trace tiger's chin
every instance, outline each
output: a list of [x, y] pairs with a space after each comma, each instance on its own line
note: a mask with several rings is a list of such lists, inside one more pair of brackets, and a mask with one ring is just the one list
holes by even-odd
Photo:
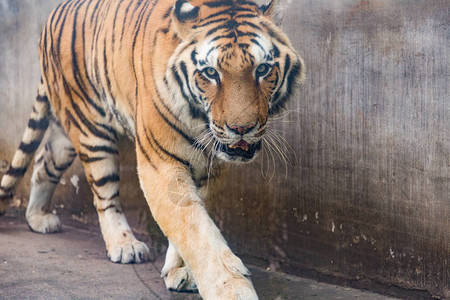
[[228, 162], [237, 162], [246, 163], [252, 161], [257, 155], [261, 148], [261, 141], [251, 144], [246, 143], [241, 140], [241, 141], [235, 144], [231, 145], [223, 144], [221, 143], [217, 150], [216, 154], [218, 158]]

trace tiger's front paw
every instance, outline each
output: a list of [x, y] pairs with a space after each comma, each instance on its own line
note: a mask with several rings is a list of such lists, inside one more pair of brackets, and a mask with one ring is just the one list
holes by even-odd
[[238, 300], [259, 300], [257, 295], [250, 280], [246, 278], [233, 278], [225, 283], [222, 293], [215, 299]]
[[125, 264], [134, 263], [142, 263], [150, 260], [151, 256], [150, 255], [150, 251], [146, 244], [135, 239], [136, 240], [124, 242], [123, 244], [113, 245], [107, 251], [107, 256], [112, 262]]
[[[220, 258], [220, 262], [217, 266], [216, 272], [210, 275], [214, 280], [210, 285], [203, 286], [204, 298], [206, 300], [212, 299], [215, 300], [258, 300], [258, 297], [249, 278], [251, 274], [247, 268], [243, 264], [241, 260], [230, 251], [226, 250], [221, 253]], [[202, 293], [202, 288], [200, 290]]]
[[193, 293], [197, 293], [198, 289], [191, 271], [187, 266], [175, 268], [167, 272], [167, 274], [162, 274], [166, 287], [170, 291], [180, 292]]

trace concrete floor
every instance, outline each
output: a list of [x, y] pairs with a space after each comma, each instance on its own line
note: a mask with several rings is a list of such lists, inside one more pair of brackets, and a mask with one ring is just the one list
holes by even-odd
[[[159, 274], [163, 263], [162, 255], [155, 262], [138, 265], [122, 265], [109, 262], [105, 255], [105, 248], [98, 230], [89, 230], [80, 228], [72, 223], [67, 224], [63, 219], [63, 233], [46, 235], [33, 233], [29, 230], [23, 217], [10, 214], [0, 218], [0, 299], [153, 299], [194, 300], [202, 299], [196, 294], [178, 294], [167, 291]], [[253, 274], [252, 279], [261, 300], [328, 299], [360, 299], [387, 300], [392, 298], [365, 291], [341, 287], [263, 270], [255, 267], [249, 267]]]

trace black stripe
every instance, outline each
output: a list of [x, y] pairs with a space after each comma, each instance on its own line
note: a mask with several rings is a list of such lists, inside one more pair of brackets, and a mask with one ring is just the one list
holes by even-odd
[[233, 32], [230, 33], [226, 35], [221, 35], [217, 36], [210, 41], [213, 42], [220, 39], [229, 39], [234, 38], [236, 41], [236, 34]]
[[208, 16], [202, 19], [204, 20], [201, 21], [205, 21], [218, 16], [225, 15], [223, 14], [229, 15], [229, 9], [224, 9], [226, 10], [223, 10]]
[[164, 13], [163, 17], [164, 19], [168, 18], [171, 14], [173, 9], [173, 6], [170, 6], [168, 10]]
[[47, 102], [48, 104], [48, 99], [47, 95], [39, 95], [36, 97], [36, 101], [39, 102]]
[[182, 60], [180, 63], [181, 72], [183, 73], [184, 78], [186, 82], [186, 85], [188, 89], [188, 91], [192, 99], [198, 104], [200, 104], [199, 100], [197, 98], [192, 91], [189, 82], [189, 78], [186, 65]]
[[277, 71], [275, 74], [275, 79], [268, 82], [272, 84], [273, 84], [272, 91], [275, 90], [276, 86], [277, 87], [279, 79], [279, 74]]
[[209, 55], [213, 52], [211, 51], [217, 50], [218, 47], [211, 47], [208, 51], [205, 57], [205, 60], [208, 60]]
[[262, 31], [262, 29], [257, 25], [253, 23], [243, 20], [242, 23], [242, 25], [247, 25], [255, 29]]
[[114, 148], [107, 146], [93, 146], [82, 143], [80, 144], [87, 149], [92, 152], [104, 152], [112, 154], [119, 154], [118, 150]]
[[181, 92], [184, 99], [189, 102], [189, 99], [188, 94], [187, 96], [184, 90], [183, 83], [183, 81], [181, 79], [175, 66], [172, 66], [172, 72], [179, 87]]
[[[136, 35], [134, 36], [135, 40], [133, 42], [133, 48], [136, 42], [137, 33], [140, 31], [140, 27], [142, 23], [146, 10], [148, 7], [150, 3], [150, 2], [147, 1], [140, 11], [134, 25], [133, 32]], [[140, 3], [138, 3], [133, 12], [133, 14], [131, 18], [132, 19], [134, 14], [139, 6], [140, 6]]]
[[33, 153], [39, 147], [41, 140], [35, 140], [30, 143], [27, 143], [21, 142], [19, 148], [21, 151], [27, 154]]
[[94, 17], [95, 17], [95, 13], [97, 12], [100, 2], [101, 1], [97, 1], [97, 2], [92, 12], [91, 13], [91, 17], [90, 21], [91, 25], [92, 25]]
[[56, 171], [62, 172], [66, 170], [66, 169], [70, 167], [73, 161], [72, 159], [72, 161], [65, 164], [59, 165], [60, 166], [56, 165], [57, 164], [53, 162], [54, 167]]
[[154, 105], [158, 113], [167, 124], [171, 127], [177, 132], [191, 144], [195, 143], [194, 142], [194, 139], [192, 138], [184, 132], [169, 120], [168, 119], [161, 111], [155, 102]]
[[119, 1], [119, 2], [116, 9], [113, 23], [112, 30], [113, 34], [112, 35], [112, 47], [111, 47], [114, 51], [114, 49], [116, 34], [114, 34], [116, 26], [117, 16], [120, 8], [123, 2], [124, 1]]
[[215, 1], [205, 2], [202, 4], [211, 8], [216, 8], [224, 6], [233, 6], [234, 4], [233, 0], [224, 0], [220, 1]]
[[248, 5], [259, 9], [259, 6], [255, 3], [251, 1], [242, 0], [238, 0], [238, 4], [241, 5]]
[[247, 25], [256, 29], [261, 30], [260, 27], [254, 24], [247, 21], [243, 21], [242, 23], [237, 22], [233, 19], [231, 20], [229, 20], [225, 23], [219, 26], [217, 26], [209, 30], [206, 34], [206, 36], [207, 36], [211, 35], [219, 30], [223, 29], [232, 30], [238, 30], [236, 29], [240, 26]]
[[45, 130], [48, 128], [49, 122], [47, 118], [48, 117], [44, 117], [38, 120], [33, 119], [29, 119], [28, 126], [28, 128], [30, 128], [34, 130]]
[[284, 84], [284, 83], [286, 79], [287, 74], [290, 68], [290, 56], [288, 55], [286, 55], [285, 64], [285, 66], [282, 79], [281, 82], [279, 90], [275, 94], [273, 99], [276, 100], [278, 98], [282, 88], [283, 88]]
[[93, 135], [102, 139], [115, 143], [116, 141], [112, 138], [109, 136], [105, 134], [96, 127], [89, 121], [81, 110], [80, 108], [75, 102], [72, 97], [69, 97], [70, 99], [71, 104], [75, 112], [80, 120], [87, 128]]
[[197, 51], [194, 49], [191, 53], [191, 59], [194, 65], [197, 65], [197, 61], [198, 62], [196, 58], [197, 54]]
[[232, 29], [227, 25], [229, 24], [222, 24], [224, 25], [217, 26], [211, 29], [207, 32], [205, 36], [207, 37], [218, 31], [222, 29]]
[[53, 184], [58, 184], [59, 182], [60, 181], [55, 179], [49, 178], [48, 181]]
[[242, 14], [240, 15], [236, 15], [235, 18], [255, 18], [259, 16], [256, 14]]
[[224, 21], [228, 21], [230, 19], [228, 18], [217, 18], [219, 19], [212, 20], [205, 23], [199, 24], [200, 25], [195, 25], [191, 28], [197, 29], [195, 28], [205, 27], [212, 24], [217, 23]]
[[153, 163], [148, 153], [143, 146], [141, 142], [138, 133], [137, 136], [137, 143], [139, 147], [139, 148], [143, 154], [146, 159], [155, 170], [157, 169], [155, 165]]
[[163, 157], [163, 155], [162, 151], [158, 147], [153, 140], [154, 139], [150, 137], [145, 127], [144, 128], [144, 132], [146, 140], [147, 141], [149, 146], [153, 149], [160, 159], [164, 161], [165, 159], [166, 161], [166, 157]]
[[63, 31], [64, 31], [65, 23], [69, 14], [70, 10], [77, 2], [75, 1], [67, 1], [66, 4], [70, 4], [68, 8], [64, 7], [59, 17], [58, 16], [57, 24], [55, 24], [55, 30], [56, 32], [56, 27], [59, 22], [61, 15], [62, 17], [63, 12], [65, 13], [61, 23], [57, 40], [56, 47], [56, 54], [52, 56], [58, 59], [60, 69], [62, 69], [61, 60], [60, 62], [61, 52], [61, 42]]
[[[138, 79], [135, 62], [135, 47], [137, 40], [137, 38], [140, 32], [141, 26], [142, 23], [145, 10], [148, 6], [148, 4], [139, 16], [138, 19], [134, 28], [134, 34], [132, 46], [131, 50], [131, 54], [132, 68], [135, 79], [136, 84], [135, 89], [135, 99], [138, 99], [138, 96], [139, 90], [137, 85]], [[153, 12], [154, 9], [156, 5], [157, 1], [153, 1], [150, 11], [147, 15], [147, 18], [144, 27], [147, 27], [148, 21]], [[143, 68], [145, 64], [141, 64], [141, 68]], [[136, 114], [138, 110], [138, 109], [137, 105], [136, 108]], [[145, 28], [143, 33], [145, 37]], [[145, 76], [145, 72], [141, 73]], [[143, 53], [142, 51], [141, 56], [142, 58]]]
[[129, 1], [129, 4], [125, 10], [125, 17], [123, 19], [122, 26], [122, 30], [120, 38], [121, 48], [122, 46], [122, 40], [124, 36], [124, 31], [126, 26], [125, 25], [128, 17], [128, 13], [130, 8], [133, 3], [133, 1]]
[[251, 42], [258, 46], [264, 53], [264, 55], [268, 55], [266, 53], [266, 49], [262, 47], [262, 45], [255, 39], [251, 39]]
[[[165, 154], [170, 157], [179, 162], [189, 167], [190, 165], [190, 163], [186, 161], [174, 154], [165, 149], [156, 139], [151, 131], [152, 130], [149, 130], [150, 136], [155, 145]], [[145, 128], [144, 129], [146, 132], [147, 135], [147, 132]], [[148, 139], [148, 136], [147, 137]]]
[[273, 47], [272, 52], [274, 57], [276, 58], [280, 57], [280, 52], [279, 48], [275, 45], [275, 43], [272, 44]]
[[44, 160], [44, 166], [46, 174], [51, 178], [58, 179], [59, 179], [59, 177], [53, 173], [48, 169], [48, 166], [46, 162]]
[[256, 37], [260, 37], [257, 33], [251, 32], [247, 32], [241, 31], [237, 29], [235, 29], [235, 31], [239, 37], [246, 36]]
[[65, 111], [68, 119], [82, 134], [87, 137], [88, 136], [80, 126], [79, 124], [74, 117], [68, 110], [67, 107]]
[[77, 36], [77, 18], [79, 9], [83, 6], [78, 4], [75, 10], [74, 17], [72, 32], [71, 57], [72, 55], [73, 74], [76, 84], [83, 97], [82, 99], [84, 99], [104, 118], [106, 114], [103, 108], [97, 105], [93, 99], [87, 94], [85, 85], [84, 85], [79, 67], [77, 57], [77, 52], [75, 48]]
[[108, 132], [112, 134], [111, 135], [115, 137], [116, 140], [118, 140], [118, 135], [115, 129], [112, 127], [108, 125], [97, 122], [95, 122], [96, 124], [97, 125], [103, 128], [108, 131]]
[[[147, 33], [148, 27], [149, 29], [148, 23], [155, 7], [156, 5], [156, 1], [155, 1], [147, 14], [143, 28], [144, 28], [142, 32], [142, 40], [147, 40]], [[148, 81], [146, 77], [147, 72], [144, 68], [145, 64], [141, 64], [141, 73], [143, 76], [143, 80], [145, 88], [146, 87]], [[141, 51], [141, 61], [144, 61], [144, 55], [145, 51]], [[169, 30], [172, 20], [170, 17], [167, 27]], [[141, 21], [139, 21], [139, 27], [136, 31], [136, 34], [141, 28]], [[148, 10], [146, 6], [145, 11]], [[133, 54], [133, 59], [134, 57], [134, 52]], [[144, 13], [143, 16], [141, 17], [144, 17]], [[153, 52], [154, 51], [150, 52], [153, 53]], [[155, 37], [156, 39], [156, 34]]]
[[[99, 200], [111, 200], [117, 197], [119, 197], [119, 190], [111, 196], [109, 197], [104, 197], [100, 196], [99, 192], [94, 188], [92, 188], [92, 189]], [[114, 205], [113, 203], [112, 205]]]
[[[112, 204], [103, 209], [97, 209], [98, 212], [105, 212], [107, 210], [111, 209], [116, 208], [116, 205], [114, 204]], [[106, 199], [98, 196], [99, 199], [102, 200], [109, 200], [111, 199]]]
[[118, 174], [112, 174], [101, 178], [97, 180], [94, 180], [93, 178], [93, 183], [98, 187], [100, 187], [105, 185], [109, 183], [119, 182], [120, 178]]
[[[84, 71], [87, 80], [92, 90], [95, 94], [98, 100], [99, 97], [100, 99], [100, 95], [99, 93], [93, 84], [91, 79], [86, 71], [87, 69], [87, 65], [86, 60], [88, 56], [84, 54], [83, 61], [83, 65], [85, 72]], [[86, 53], [86, 39], [85, 34], [86, 22], [87, 18], [85, 17], [83, 18], [82, 31], [82, 35], [83, 53], [87, 54]], [[90, 0], [86, 7], [85, 15], [87, 14], [91, 4], [94, 2]]]
[[[92, 31], [95, 34], [90, 42], [91, 46], [91, 52], [93, 53], [99, 49], [99, 42], [100, 32], [102, 32], [102, 29], [105, 18], [104, 17], [108, 12], [104, 9], [105, 3], [108, 3], [108, 11], [112, 1], [108, 1], [102, 0], [101, 2], [97, 2], [99, 5], [95, 7], [95, 9], [92, 15], [95, 16], [94, 25]], [[94, 71], [96, 76], [95, 78], [97, 83], [101, 83], [101, 75], [103, 70], [99, 71], [99, 57], [95, 55], [94, 64]], [[106, 98], [106, 94], [104, 86], [100, 85], [101, 91], [99, 91], [100, 97], [98, 100], [104, 99]], [[92, 21], [91, 26], [92, 28]]]
[[15, 177], [22, 177], [25, 173], [27, 169], [26, 167], [18, 168], [10, 167], [6, 173], [6, 175], [12, 176]]
[[285, 46], [287, 46], [286, 42], [285, 44], [285, 39], [282, 37], [277, 33], [273, 30], [269, 24], [265, 22], [263, 22], [259, 23], [263, 26], [269, 35], [270, 36]]
[[[130, 22], [132, 22], [133, 18], [140, 6], [144, 3], [143, 7], [140, 11], [138, 15], [137, 21], [138, 20], [139, 20], [141, 16], [150, 2], [149, 1], [143, 2], [144, 1], [139, 1], [136, 3], [130, 18]], [[134, 30], [136, 30], [137, 26], [136, 21]]]
[[195, 80], [195, 84], [197, 88], [201, 93], [205, 93], [205, 92], [199, 85], [197, 80]]
[[[204, 17], [202, 21], [206, 21], [215, 17], [223, 15], [227, 15], [231, 17], [236, 17], [247, 16], [247, 15], [250, 17], [258, 17], [258, 16], [253, 10], [241, 7], [235, 7], [231, 9], [227, 8], [218, 12], [205, 17]], [[245, 12], [249, 14], [241, 15], [235, 15], [240, 12]]]
[[91, 163], [103, 160], [107, 157], [90, 157], [86, 154], [82, 153], [81, 152], [79, 156], [81, 161], [85, 163]]
[[[107, 54], [106, 34], [105, 37], [103, 45], [104, 49], [103, 50], [103, 54], [104, 74], [106, 81], [106, 89], [110, 95], [114, 102], [114, 106], [115, 104], [115, 97], [113, 94], [111, 86], [111, 80], [109, 75], [108, 66], [108, 61]], [[114, 35], [114, 33], [111, 34]]]
[[282, 108], [285, 103], [289, 98], [291, 96], [296, 85], [295, 84], [298, 77], [301, 71], [302, 67], [300, 63], [296, 63], [292, 68], [287, 77], [286, 89], [286, 93], [276, 102], [274, 108], [273, 106], [269, 112], [271, 115], [276, 113]]

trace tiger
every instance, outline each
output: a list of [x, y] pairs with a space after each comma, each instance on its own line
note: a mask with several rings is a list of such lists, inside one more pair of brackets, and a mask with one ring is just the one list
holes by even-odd
[[259, 299], [250, 279], [250, 272], [232, 251], [205, 209], [209, 186], [223, 178], [231, 163], [246, 163], [254, 160], [261, 151], [269, 121], [281, 111], [304, 77], [304, 62], [280, 27], [277, 0], [261, 5], [248, 0], [68, 0], [60, 4], [51, 14], [42, 32], [39, 44], [41, 78], [31, 115], [19, 146], [0, 184], [0, 212], [4, 214], [11, 202], [16, 187], [36, 153], [26, 218], [31, 230], [40, 233], [53, 233], [61, 231], [61, 223], [58, 217], [50, 212], [50, 203], [55, 188], [65, 170], [79, 157], [91, 189], [108, 258], [115, 263], [142, 263], [151, 260], [149, 248], [135, 237], [124, 215], [119, 198], [119, 160], [118, 141], [120, 136], [127, 136], [135, 146], [139, 182], [152, 215], [168, 240], [166, 257], [161, 275], [168, 290], [182, 292], [197, 292], [206, 300]]

